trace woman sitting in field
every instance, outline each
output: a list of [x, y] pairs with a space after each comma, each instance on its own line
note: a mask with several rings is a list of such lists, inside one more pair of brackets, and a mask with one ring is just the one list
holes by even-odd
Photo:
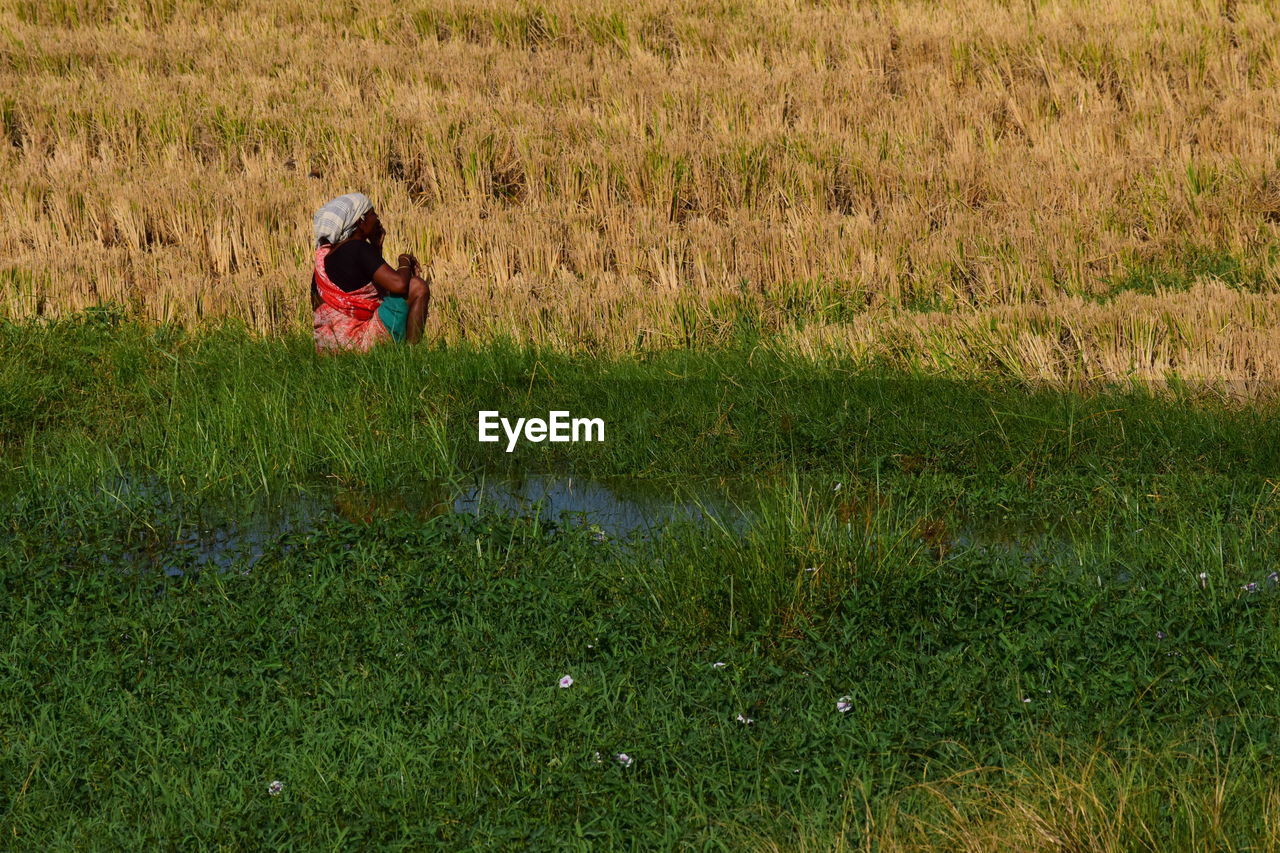
[[314, 216], [315, 251], [312, 284], [313, 326], [317, 351], [324, 352], [351, 349], [363, 351], [380, 342], [390, 340], [416, 343], [421, 337], [430, 297], [429, 285], [420, 277], [418, 261], [410, 254], [401, 254], [394, 269], [384, 262], [381, 249], [385, 233], [368, 197], [356, 192], [330, 200]]

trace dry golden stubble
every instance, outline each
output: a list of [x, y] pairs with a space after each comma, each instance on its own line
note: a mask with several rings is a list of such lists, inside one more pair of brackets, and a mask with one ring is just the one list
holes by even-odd
[[[742, 318], [804, 351], [835, 350], [1060, 381], [1178, 374], [1266, 382], [1274, 368], [1274, 183], [1280, 151], [1266, 117], [1277, 113], [1277, 14], [1269, 5], [1237, 3], [1226, 17], [1188, 0], [1134, 8], [1072, 3], [1013, 5], [987, 0], [938, 4], [584, 3], [453, 2], [415, 9], [379, 0], [316, 14], [300, 3], [66, 2], [0, 8], [0, 166], [9, 225], [0, 236], [0, 308], [7, 316], [56, 315], [115, 300], [152, 319], [191, 322], [234, 316], [267, 334], [306, 327], [310, 212], [327, 197], [357, 188], [374, 198], [390, 227], [389, 251], [411, 248], [431, 264], [438, 298], [428, 332], [443, 339], [507, 337], [593, 351], [729, 341]], [[1126, 280], [1158, 302], [1125, 302]], [[1133, 281], [1132, 270], [1154, 271], [1151, 282]]]

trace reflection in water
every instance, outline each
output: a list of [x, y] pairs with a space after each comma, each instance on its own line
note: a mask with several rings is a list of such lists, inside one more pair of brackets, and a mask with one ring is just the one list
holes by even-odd
[[127, 565], [155, 567], [168, 577], [182, 577], [187, 571], [213, 568], [223, 572], [234, 570], [246, 571], [260, 559], [271, 545], [282, 535], [311, 529], [328, 509], [322, 501], [305, 497], [283, 506], [277, 506], [246, 514], [242, 519], [218, 524], [201, 524], [173, 542], [161, 543], [151, 540], [124, 555]]
[[452, 500], [452, 512], [478, 514], [483, 511], [540, 518], [566, 524], [590, 527], [611, 538], [623, 538], [634, 535], [649, 536], [674, 523], [685, 522], [702, 525], [714, 522], [732, 528], [744, 527], [748, 520], [745, 511], [731, 505], [723, 496], [702, 494], [696, 498], [684, 499], [671, 494], [611, 486], [597, 481], [568, 478], [527, 477], [521, 480], [473, 484], [461, 490]]
[[[752, 512], [731, 501], [724, 491], [707, 489], [679, 494], [647, 488], [632, 481], [610, 483], [580, 478], [531, 476], [526, 478], [475, 481], [462, 486], [427, 484], [412, 494], [373, 495], [352, 491], [294, 497], [289, 503], [239, 514], [236, 521], [201, 523], [178, 541], [150, 542], [124, 555], [129, 566], [150, 566], [174, 578], [192, 570], [248, 571], [282, 535], [305, 532], [336, 516], [356, 523], [376, 524], [380, 518], [409, 515], [424, 520], [443, 514], [492, 514], [537, 518], [549, 523], [591, 529], [603, 540], [647, 540], [676, 523], [743, 531], [753, 522]], [[1048, 531], [972, 521], [958, 528], [934, 519], [922, 519], [913, 533], [938, 560], [960, 551], [1021, 560], [1024, 565], [1078, 565], [1079, 556], [1070, 542]], [[877, 509], [872, 499], [850, 496], [836, 507], [836, 516], [856, 535], [865, 534]], [[173, 507], [172, 499], [157, 504]]]
[[356, 523], [373, 524], [381, 517], [409, 514], [424, 520], [449, 512], [474, 515], [486, 513], [535, 518], [568, 526], [586, 527], [609, 539], [648, 538], [674, 523], [718, 524], [731, 529], [742, 529], [749, 521], [748, 514], [721, 495], [706, 493], [691, 497], [576, 478], [527, 477], [516, 480], [477, 481], [455, 489], [431, 483], [415, 494], [372, 495], [359, 492], [337, 492], [326, 498], [302, 494], [285, 505], [259, 509], [237, 521], [210, 525], [204, 524], [177, 541], [161, 546], [152, 544], [125, 555], [131, 564], [155, 566], [167, 576], [177, 577], [192, 569], [248, 570], [281, 535], [309, 531], [326, 518], [339, 517]]

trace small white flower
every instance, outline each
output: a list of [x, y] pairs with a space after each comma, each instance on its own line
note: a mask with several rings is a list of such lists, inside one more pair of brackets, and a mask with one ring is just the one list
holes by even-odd
[[805, 569], [805, 573], [811, 574], [815, 573], [819, 571], [818, 567], [809, 567]]
[[1207, 572], [1201, 572], [1198, 576], [1202, 588], [1205, 588], [1208, 575]]
[[1030, 703], [1031, 701], [1030, 697], [1025, 697], [1021, 699], [1023, 703]]
[[559, 687], [563, 689], [571, 687], [574, 682], [570, 675], [564, 675], [559, 681]]
[[727, 665], [726, 662], [721, 661], [717, 661], [710, 666], [714, 669], [718, 669], [723, 668]]
[[744, 725], [751, 725], [755, 723], [754, 719], [745, 716], [741, 714], [737, 714], [736, 721]]
[[848, 696], [843, 696], [837, 701], [836, 706], [837, 710], [842, 713], [846, 713], [852, 709], [852, 697]]
[[603, 759], [602, 754], [598, 751], [594, 751], [594, 762], [598, 764], [601, 763]]
[[833, 492], [837, 492], [841, 490], [842, 486], [842, 482], [837, 482], [833, 488]]
[[625, 753], [619, 753], [614, 756], [614, 758], [622, 767], [628, 767], [632, 765], [633, 759]]
[[268, 787], [268, 793], [272, 796], [276, 796], [280, 794], [283, 788], [283, 782], [279, 780], [273, 780]]

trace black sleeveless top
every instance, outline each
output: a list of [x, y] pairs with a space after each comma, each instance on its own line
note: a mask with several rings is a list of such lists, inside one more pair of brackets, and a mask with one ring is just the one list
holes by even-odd
[[356, 240], [344, 244], [330, 253], [325, 260], [325, 272], [331, 281], [345, 292], [349, 292], [359, 289], [372, 281], [374, 272], [385, 263], [380, 250], [369, 243], [361, 240]]
[[[371, 282], [375, 271], [385, 263], [379, 249], [364, 241], [357, 240], [346, 243], [329, 253], [325, 259], [325, 273], [333, 283], [345, 292], [352, 292]], [[317, 309], [322, 302], [313, 274], [311, 284], [312, 307]]]

